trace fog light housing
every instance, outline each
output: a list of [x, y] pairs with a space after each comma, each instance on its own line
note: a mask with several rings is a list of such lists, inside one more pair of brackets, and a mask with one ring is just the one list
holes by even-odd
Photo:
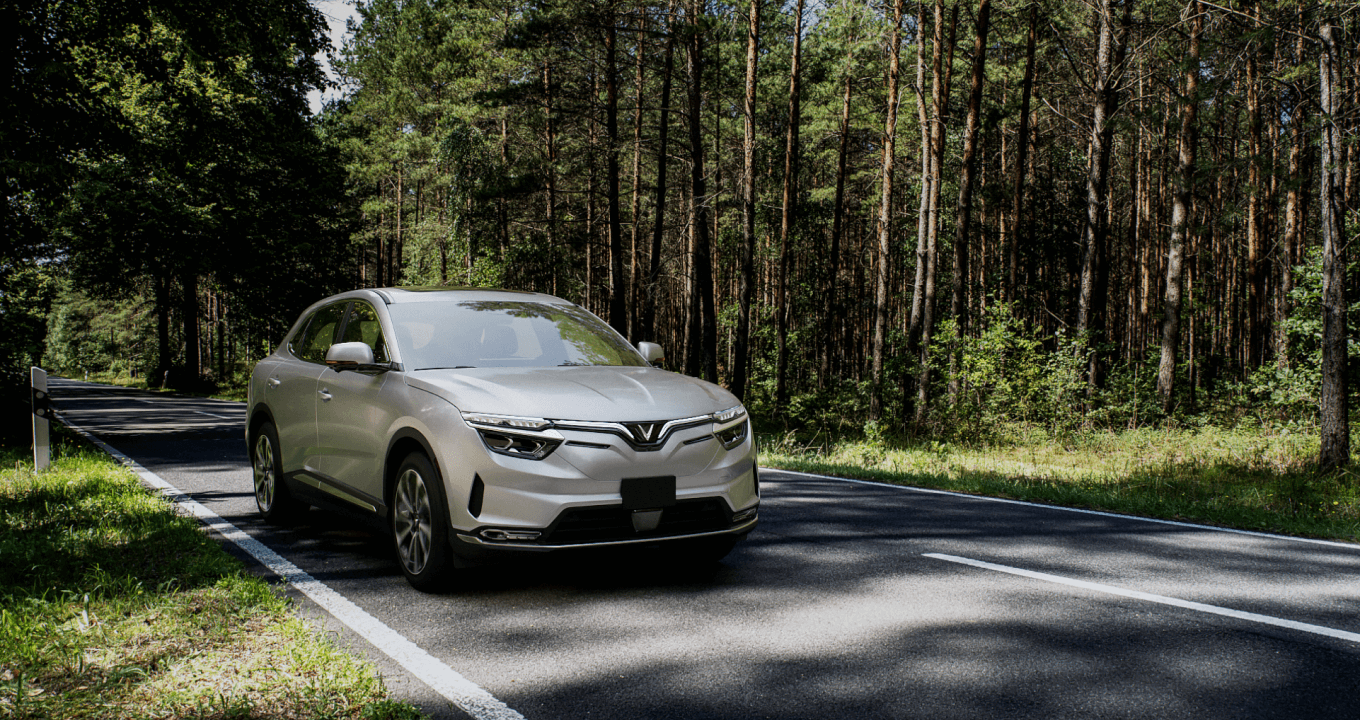
[[541, 536], [541, 532], [515, 529], [486, 528], [479, 533], [480, 537], [486, 540], [494, 542], [520, 542], [537, 540]]
[[758, 513], [758, 505], [734, 513], [732, 517], [732, 523], [735, 524], [741, 523], [756, 517]]

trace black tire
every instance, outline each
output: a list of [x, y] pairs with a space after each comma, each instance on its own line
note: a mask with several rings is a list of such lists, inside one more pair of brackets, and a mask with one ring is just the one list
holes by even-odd
[[265, 422], [257, 429], [251, 449], [252, 474], [257, 508], [267, 522], [275, 524], [288, 524], [296, 521], [307, 506], [294, 498], [283, 479], [277, 431], [272, 422]]
[[453, 566], [448, 540], [447, 506], [445, 500], [442, 480], [430, 461], [422, 452], [409, 454], [398, 468], [393, 489], [389, 523], [399, 566], [410, 584], [421, 592], [433, 592], [447, 588], [451, 581]]

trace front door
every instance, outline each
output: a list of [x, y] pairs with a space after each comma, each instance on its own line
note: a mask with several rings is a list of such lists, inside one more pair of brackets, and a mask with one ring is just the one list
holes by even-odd
[[[323, 475], [374, 504], [382, 503], [382, 463], [386, 449], [385, 445], [389, 430], [396, 419], [395, 404], [387, 395], [399, 391], [400, 382], [389, 372], [336, 371], [328, 369], [319, 377], [317, 415], [319, 455], [317, 467]], [[378, 316], [373, 307], [362, 301], [354, 301], [340, 342], [364, 342], [372, 349], [376, 365], [390, 360]]]

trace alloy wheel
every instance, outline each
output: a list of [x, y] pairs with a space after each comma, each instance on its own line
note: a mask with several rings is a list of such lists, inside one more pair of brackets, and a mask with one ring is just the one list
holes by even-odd
[[408, 468], [399, 477], [396, 488], [393, 526], [398, 554], [407, 572], [417, 576], [423, 571], [429, 559], [433, 532], [431, 521], [431, 505], [424, 479], [415, 469]]
[[255, 451], [253, 455], [253, 476], [257, 505], [262, 512], [268, 513], [274, 504], [277, 479], [275, 472], [275, 462], [273, 445], [268, 435], [261, 432], [255, 444]]

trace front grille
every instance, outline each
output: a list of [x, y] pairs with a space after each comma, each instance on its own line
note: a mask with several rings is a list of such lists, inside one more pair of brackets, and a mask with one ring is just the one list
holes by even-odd
[[723, 530], [730, 526], [731, 514], [722, 500], [717, 498], [683, 501], [664, 509], [661, 521], [656, 530], [638, 534], [632, 527], [632, 511], [616, 506], [608, 506], [573, 508], [564, 511], [539, 542], [546, 545], [563, 545], [678, 536]]

